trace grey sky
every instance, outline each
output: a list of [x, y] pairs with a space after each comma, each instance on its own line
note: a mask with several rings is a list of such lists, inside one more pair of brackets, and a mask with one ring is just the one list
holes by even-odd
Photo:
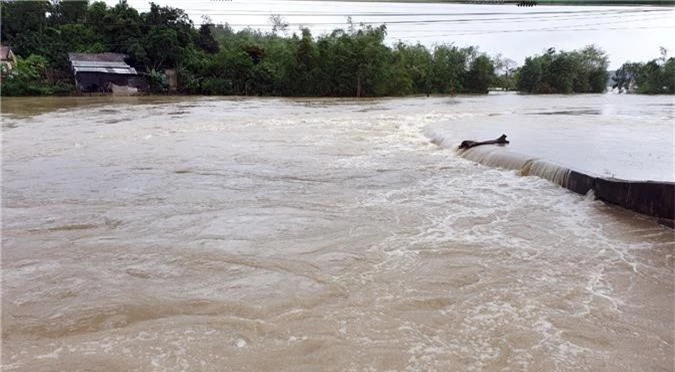
[[[618, 68], [626, 60], [645, 61], [659, 56], [659, 47], [664, 45], [675, 56], [675, 9], [654, 7], [598, 7], [540, 6], [525, 8], [508, 5], [467, 5], [436, 3], [394, 3], [266, 0], [257, 1], [243, 0], [219, 1], [155, 0], [155, 3], [185, 9], [194, 23], [200, 23], [204, 14], [216, 23], [229, 23], [236, 30], [249, 26], [266, 31], [272, 30], [268, 19], [271, 14], [279, 14], [291, 24], [287, 33], [291, 34], [301, 25], [308, 26], [316, 37], [335, 28], [346, 28], [346, 18], [350, 14], [354, 23], [367, 22], [386, 23], [388, 30], [387, 43], [392, 44], [399, 40], [410, 43], [419, 42], [429, 47], [437, 43], [453, 43], [460, 46], [474, 45], [491, 55], [499, 53], [521, 64], [526, 56], [540, 53], [550, 47], [569, 50], [594, 43], [606, 51], [610, 58], [610, 69]], [[147, 0], [128, 0], [129, 4], [142, 11], [150, 9]], [[106, 0], [107, 4], [114, 5], [117, 0]]]

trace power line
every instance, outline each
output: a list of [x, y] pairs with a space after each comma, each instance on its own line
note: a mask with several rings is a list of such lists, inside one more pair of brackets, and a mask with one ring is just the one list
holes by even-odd
[[[585, 6], [589, 7], [606, 6], [675, 6], [675, 0], [532, 0], [536, 5], [545, 6]], [[377, 2], [401, 4], [402, 3], [413, 4], [418, 5], [422, 4], [437, 5], [472, 5], [478, 7], [482, 5], [507, 6], [514, 8], [522, 0], [424, 0], [420, 1], [412, 0], [378, 0]], [[238, 3], [227, 0], [210, 0], [208, 1], [190, 1], [191, 5], [207, 6], [222, 5], [227, 6], [238, 5]], [[373, 0], [312, 0], [316, 3], [360, 3], [366, 5], [376, 5]], [[277, 5], [283, 1], [273, 1], [258, 0], [256, 4], [264, 4]], [[285, 0], [283, 2], [304, 2], [308, 0]]]
[[[389, 20], [367, 21], [352, 20], [355, 25], [363, 24], [366, 25], [392, 24], [452, 24], [456, 23], [461, 24], [477, 22], [485, 22], [506, 23], [510, 22], [517, 23], [521, 23], [521, 21], [536, 22], [563, 21], [599, 19], [643, 15], [640, 13], [633, 13], [629, 14], [610, 14], [600, 17], [596, 15], [569, 17], [551, 17], [541, 18], [519, 17], [474, 18], [462, 19], [431, 19], [409, 20]], [[290, 26], [327, 26], [346, 25], [347, 23], [343, 21], [341, 22], [286, 22]], [[231, 23], [227, 22], [227, 25], [234, 27], [266, 27], [271, 25], [268, 23]], [[661, 17], [675, 16], [675, 12], [669, 12], [670, 14], [658, 16]], [[200, 25], [204, 23], [195, 23], [195, 25]]]
[[395, 39], [409, 40], [414, 39], [437, 37], [467, 36], [473, 36], [486, 34], [503, 33], [541, 32], [571, 32], [594, 31], [626, 30], [639, 29], [670, 29], [675, 28], [674, 24], [669, 26], [649, 26], [627, 27], [590, 28], [551, 28], [529, 29], [507, 30], [494, 30], [482, 32], [470, 33], [454, 33], [433, 35], [418, 37], [419, 36], [400, 37]]
[[[390, 39], [397, 40], [408, 40], [424, 38], [441, 37], [463, 36], [466, 35], [472, 36], [485, 34], [504, 33], [538, 32], [572, 32], [595, 31], [625, 30], [638, 29], [671, 29], [675, 28], [675, 25], [671, 25], [667, 26], [657, 26], [617, 27], [595, 28], [548, 28], [528, 29], [506, 30], [485, 30], [480, 32], [470, 33], [451, 33], [432, 35], [428, 35], [417, 37], [418, 36], [396, 37]], [[126, 46], [126, 43], [105, 43], [106, 46]], [[56, 43], [44, 43], [41, 45], [59, 45]], [[322, 34], [320, 36], [324, 36], [327, 34]]]
[[[507, 5], [514, 6], [520, 3], [530, 3], [527, 5], [558, 6], [662, 6], [671, 7], [675, 6], [675, 0], [580, 0], [527, 0], [525, 1], [517, 0], [427, 0], [417, 2], [409, 0], [387, 0], [383, 2], [398, 3], [431, 3], [471, 5]], [[373, 0], [337, 0], [338, 1], [370, 3]], [[336, 0], [323, 0], [327, 2], [335, 2]], [[304, 0], [287, 0], [290, 1], [306, 1]], [[314, 0], [321, 3], [321, 0]]]
[[[601, 22], [597, 22], [590, 24], [571, 24], [556, 26], [559, 27], [576, 27], [591, 26], [607, 24], [611, 24], [633, 22], [641, 22], [657, 20], [662, 19], [670, 17], [668, 16], [658, 15], [660, 16], [650, 16], [646, 17], [629, 19], [630, 20], [623, 19], [616, 21]], [[476, 31], [480, 32], [484, 31], [487, 32], [495, 30], [493, 29], [489, 30], [466, 30], [466, 32], [472, 32]], [[405, 29], [404, 31], [414, 31], [416, 30]], [[423, 30], [417, 30], [420, 31], [425, 31]]]
[[[619, 9], [585, 10], [575, 11], [538, 11], [516, 12], [435, 12], [431, 13], [427, 12], [422, 13], [408, 12], [341, 12], [328, 12], [286, 11], [252, 10], [234, 10], [226, 12], [212, 9], [183, 9], [185, 13], [206, 12], [206, 15], [254, 15], [267, 16], [271, 14], [286, 16], [313, 16], [317, 17], [322, 16], [378, 16], [397, 17], [402, 16], [406, 17], [415, 16], [472, 16], [495, 15], [546, 15], [569, 14], [590, 14], [594, 13], [599, 14], [622, 13], [645, 12], [667, 12], [667, 9], [631, 9], [633, 10]], [[141, 12], [149, 12], [149, 9], [140, 9]]]
[[[363, 21], [354, 20], [353, 25], [378, 25], [382, 24], [391, 25], [401, 24], [406, 25], [449, 24], [462, 24], [491, 22], [504, 24], [509, 23], [521, 23], [525, 20], [529, 22], [548, 22], [552, 21], [565, 22], [580, 20], [586, 20], [614, 18], [619, 17], [624, 18], [619, 22], [631, 22], [658, 19], [675, 16], [675, 11], [661, 11], [657, 13], [640, 11], [634, 12], [632, 11], [619, 14], [587, 14], [539, 17], [504, 17], [482, 18], [444, 19], [393, 20]], [[344, 26], [348, 23], [342, 20], [341, 22], [288, 22], [288, 26]], [[231, 27], [269, 27], [271, 23], [226, 23], [225, 24]], [[119, 22], [103, 22], [96, 25], [99, 26], [129, 26], [129, 23]], [[161, 26], [161, 25], [138, 24], [138, 27], [144, 27]], [[211, 23], [196, 22], [191, 25], [198, 26]], [[639, 19], [635, 18], [626, 19], [626, 17], [638, 17], [640, 16], [644, 17]], [[602, 23], [595, 23], [592, 25], [603, 24], [607, 24], [607, 21]]]

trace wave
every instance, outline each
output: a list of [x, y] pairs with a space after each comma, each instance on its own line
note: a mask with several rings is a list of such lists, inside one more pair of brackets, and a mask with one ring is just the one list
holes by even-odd
[[613, 204], [647, 215], [659, 218], [659, 222], [670, 227], [675, 227], [675, 183], [671, 182], [649, 181], [632, 181], [602, 177], [586, 172], [578, 171], [571, 168], [548, 160], [510, 151], [500, 146], [488, 145], [475, 147], [468, 149], [459, 149], [457, 145], [448, 145], [447, 138], [434, 133], [427, 132], [427, 136], [438, 146], [454, 149], [456, 154], [464, 158], [487, 166], [517, 171], [521, 176], [536, 176], [542, 178], [590, 198], [598, 199]]
[[522, 154], [508, 151], [499, 147], [485, 146], [479, 146], [473, 148], [460, 150], [456, 148], [456, 153], [460, 156], [473, 161], [487, 166], [519, 171], [519, 174], [523, 176], [537, 176], [546, 179], [563, 187], [567, 187], [572, 169], [550, 161], [532, 157]]

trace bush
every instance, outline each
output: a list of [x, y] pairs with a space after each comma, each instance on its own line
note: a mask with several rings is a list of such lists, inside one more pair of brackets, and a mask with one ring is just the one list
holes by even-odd
[[608, 61], [606, 54], [601, 50], [593, 46], [589, 46], [581, 50], [569, 52], [556, 52], [552, 47], [543, 55], [526, 58], [524, 65], [520, 71], [518, 81], [518, 90], [528, 93], [560, 93], [564, 94], [577, 93], [601, 93], [605, 91], [608, 77], [607, 71]]
[[31, 96], [54, 95], [66, 95], [73, 91], [73, 85], [63, 82], [51, 82], [46, 78], [47, 66], [47, 59], [38, 55], [30, 55], [27, 59], [17, 58], [17, 64], [14, 69], [8, 71], [2, 70], [2, 85], [0, 91], [1, 96]]

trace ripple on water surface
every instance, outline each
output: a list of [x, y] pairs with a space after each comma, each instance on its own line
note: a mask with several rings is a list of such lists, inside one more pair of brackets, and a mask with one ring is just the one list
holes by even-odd
[[[667, 105], [642, 118], [644, 99], [636, 96], [627, 109], [625, 97], [602, 96], [562, 98], [509, 96], [390, 99], [381, 100], [187, 99], [96, 104], [23, 118], [12, 116], [14, 127], [3, 131], [3, 363], [6, 370], [169, 370], [396, 370], [400, 371], [595, 370], [615, 371], [666, 370], [672, 367], [672, 306], [673, 278], [672, 271], [673, 233], [650, 219], [572, 193], [538, 177], [522, 177], [511, 171], [488, 168], [456, 156], [452, 149], [430, 143], [429, 133], [449, 145], [472, 136], [496, 137], [506, 128], [515, 148], [529, 140], [519, 134], [537, 131], [539, 118], [552, 125], [550, 135], [604, 130], [609, 125], [603, 115], [635, 115], [645, 128], [660, 128], [658, 120], [673, 107]], [[583, 112], [601, 106], [604, 114]]]

